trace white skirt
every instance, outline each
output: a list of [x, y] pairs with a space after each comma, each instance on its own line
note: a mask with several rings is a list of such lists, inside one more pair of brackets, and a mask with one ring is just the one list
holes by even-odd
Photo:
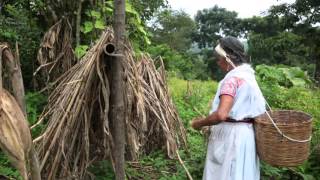
[[253, 125], [248, 123], [232, 123], [224, 122], [211, 127], [211, 134], [209, 138], [207, 154], [206, 158], [205, 167], [203, 175], [203, 180], [260, 180], [260, 173], [259, 160], [256, 152], [255, 139], [254, 134]]

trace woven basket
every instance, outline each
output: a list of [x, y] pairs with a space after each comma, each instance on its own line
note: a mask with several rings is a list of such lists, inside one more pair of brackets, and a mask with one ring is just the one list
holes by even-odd
[[[269, 164], [274, 166], [289, 167], [297, 166], [303, 163], [307, 159], [309, 155], [309, 151], [310, 141], [306, 142], [295, 142], [288, 139], [280, 134], [276, 129], [266, 114], [264, 114], [258, 117], [257, 117], [254, 124], [255, 128], [255, 133], [257, 149], [260, 159], [261, 159]], [[310, 138], [312, 130], [312, 117], [305, 113], [296, 111], [284, 110], [279, 111], [273, 111], [269, 113], [276, 124], [283, 134], [291, 138], [299, 140], [305, 140]]]

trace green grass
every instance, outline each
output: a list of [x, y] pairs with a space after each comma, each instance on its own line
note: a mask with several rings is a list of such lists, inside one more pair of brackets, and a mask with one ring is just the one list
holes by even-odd
[[[288, 88], [275, 85], [271, 85], [267, 83], [261, 83], [261, 87], [264, 94], [268, 101], [274, 109], [290, 109], [303, 111], [312, 115], [313, 117], [313, 129], [312, 152], [308, 160], [302, 165], [296, 168], [286, 169], [288, 168], [278, 168], [262, 163], [261, 170], [262, 179], [270, 179], [271, 177], [277, 179], [302, 179], [306, 180], [317, 179], [320, 177], [320, 165], [316, 163], [320, 160], [320, 156], [316, 153], [317, 149], [315, 147], [320, 144], [319, 140], [320, 118], [320, 113], [319, 109], [320, 105], [320, 90], [301, 87], [294, 87]], [[193, 118], [199, 116], [200, 114], [205, 115], [208, 113], [212, 100], [217, 88], [217, 82], [209, 81], [187, 81], [176, 78], [169, 78], [168, 81], [169, 89], [180, 116], [187, 130], [187, 134], [189, 146], [188, 150], [180, 150], [181, 155], [194, 179], [201, 179], [205, 157], [206, 149], [204, 138], [200, 133], [195, 131], [190, 128], [189, 123]], [[182, 169], [177, 168], [172, 172], [171, 176], [160, 175], [159, 178], [172, 179], [186, 178], [185, 173]], [[175, 163], [175, 167], [179, 167], [179, 163]], [[155, 161], [161, 161], [161, 158], [156, 159]], [[157, 167], [160, 172], [162, 167]], [[162, 159], [164, 162], [169, 160]], [[165, 164], [162, 168], [166, 168]]]
[[[280, 168], [272, 167], [266, 164], [262, 163], [261, 170], [262, 179], [269, 179], [272, 177], [276, 179], [287, 180], [292, 179], [302, 179], [306, 180], [319, 179], [320, 175], [320, 149], [315, 148], [320, 144], [320, 113], [319, 109], [320, 105], [320, 90], [301, 87], [294, 87], [288, 88], [266, 83], [261, 83], [261, 88], [265, 96], [273, 108], [278, 109], [291, 109], [303, 111], [312, 115], [314, 120], [313, 127], [313, 134], [311, 154], [308, 160], [302, 165], [294, 169]], [[207, 115], [209, 111], [212, 100], [216, 92], [218, 83], [213, 81], [188, 81], [175, 78], [168, 78], [168, 87], [174, 103], [187, 131], [188, 145], [188, 149], [180, 149], [179, 153], [185, 164], [195, 180], [203, 178], [202, 177], [206, 152], [206, 144], [204, 136], [197, 131], [191, 129], [189, 124], [192, 119], [201, 115]], [[158, 151], [147, 156], [141, 157], [139, 164], [140, 168], [134, 167], [128, 163], [126, 165], [126, 171], [127, 177], [141, 179], [181, 180], [188, 179], [183, 168], [177, 160], [168, 159], [164, 152]], [[110, 163], [106, 161], [102, 161], [94, 164], [89, 169], [92, 173], [96, 175], [96, 179], [114, 179], [114, 175]], [[28, 103], [29, 108], [30, 122], [34, 122], [39, 112], [45, 101], [44, 98], [36, 94], [29, 94]], [[8, 160], [3, 153], [0, 153], [0, 174], [14, 178], [19, 178], [19, 174], [10, 164]], [[38, 130], [32, 133], [38, 133]]]
[[178, 111], [180, 116], [184, 122], [187, 127], [189, 121], [193, 118], [202, 115], [207, 115], [211, 105], [211, 102], [214, 97], [217, 87], [217, 83], [213, 81], [196, 81], [198, 80], [190, 81], [183, 80], [176, 78], [170, 78], [168, 81], [169, 89], [170, 93]]

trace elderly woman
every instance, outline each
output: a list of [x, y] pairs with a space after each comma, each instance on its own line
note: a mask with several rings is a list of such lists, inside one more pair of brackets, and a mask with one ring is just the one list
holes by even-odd
[[219, 40], [219, 44], [216, 46], [215, 51], [218, 56], [217, 63], [221, 69], [227, 73], [223, 80], [220, 81], [212, 106], [210, 114], [205, 118], [196, 119], [191, 122], [191, 126], [195, 129], [199, 130], [204, 126], [211, 126], [211, 133], [209, 140], [205, 167], [203, 176], [203, 180], [255, 180], [260, 179], [259, 160], [256, 151], [253, 125], [253, 121], [255, 117], [265, 112], [265, 100], [257, 83], [255, 78], [254, 71], [247, 62], [243, 44], [237, 39], [233, 37], [226, 37]]

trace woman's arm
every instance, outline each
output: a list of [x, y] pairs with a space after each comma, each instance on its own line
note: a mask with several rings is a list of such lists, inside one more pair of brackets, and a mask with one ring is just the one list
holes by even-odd
[[204, 126], [208, 126], [217, 124], [222, 121], [224, 121], [228, 118], [229, 114], [230, 111], [233, 105], [233, 102], [234, 100], [232, 96], [225, 94], [224, 94], [220, 96], [220, 102], [217, 111], [214, 112], [205, 118], [197, 119], [192, 121], [191, 124], [192, 128], [199, 130]]

